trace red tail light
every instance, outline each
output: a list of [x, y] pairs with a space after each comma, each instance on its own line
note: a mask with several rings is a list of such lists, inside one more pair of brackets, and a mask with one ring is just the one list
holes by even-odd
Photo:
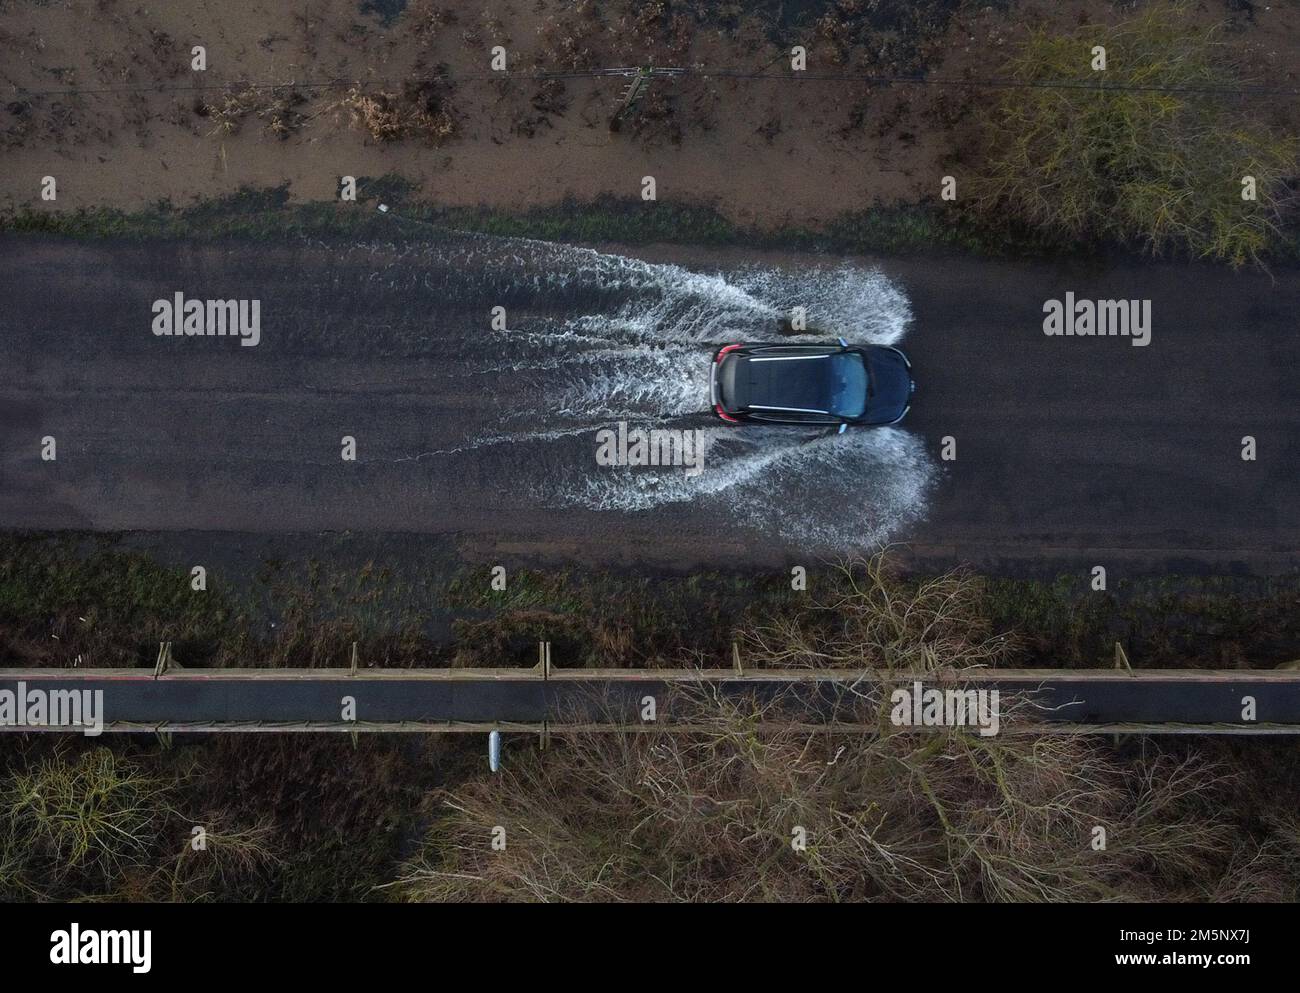
[[734, 350], [744, 347], [743, 344], [730, 344], [719, 350], [714, 359], [715, 364], [720, 362], [725, 355]]
[[715, 410], [719, 417], [725, 421], [732, 423], [740, 423], [739, 420], [728, 415], [720, 404], [715, 404]]

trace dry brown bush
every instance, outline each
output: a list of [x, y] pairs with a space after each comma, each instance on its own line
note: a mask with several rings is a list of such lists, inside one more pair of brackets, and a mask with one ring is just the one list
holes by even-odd
[[[511, 752], [501, 774], [443, 795], [445, 814], [387, 892], [403, 900], [672, 901], [826, 900], [1053, 901], [1180, 898], [1201, 893], [1232, 837], [1223, 792], [1232, 781], [1223, 765], [1151, 746], [1125, 758], [1104, 738], [1032, 731], [1033, 700], [1001, 698], [1001, 731], [990, 737], [949, 727], [921, 732], [893, 727], [883, 691], [864, 682], [845, 689], [838, 727], [797, 724], [783, 698], [758, 699], [695, 691], [660, 705], [661, 719], [671, 712], [677, 731], [566, 731], [553, 750]], [[987, 628], [978, 580], [962, 571], [911, 583], [888, 571], [883, 556], [846, 565], [813, 607], [740, 636], [746, 668], [840, 668], [914, 671], [994, 665], [1006, 658], [1012, 646]], [[504, 852], [488, 844], [497, 825], [508, 833]], [[806, 851], [792, 848], [792, 833], [801, 826], [808, 833]], [[1094, 847], [1098, 827], [1105, 830], [1105, 845]]]
[[263, 127], [266, 132], [283, 139], [298, 131], [309, 118], [299, 110], [307, 101], [307, 97], [291, 85], [269, 89], [251, 87], [222, 95], [209, 102], [201, 100], [195, 104], [194, 110], [199, 116], [209, 119], [212, 124], [211, 134], [225, 136], [235, 134], [242, 130], [246, 120], [253, 115], [264, 122]]
[[411, 139], [420, 139], [433, 146], [442, 144], [455, 134], [456, 123], [449, 99], [451, 88], [445, 81], [434, 79], [405, 82], [398, 93], [383, 91], [368, 93], [354, 86], [338, 105], [349, 112], [352, 123], [366, 131], [375, 140], [383, 142]]
[[747, 666], [759, 668], [834, 668], [927, 671], [942, 667], [955, 668], [1002, 665], [1013, 657], [1017, 646], [1010, 636], [993, 633], [982, 605], [983, 580], [962, 568], [931, 578], [905, 581], [891, 565], [889, 557], [883, 552], [870, 558], [844, 562], [835, 569], [825, 591], [815, 596], [807, 608], [740, 633], [739, 639]]
[[[1195, 894], [1231, 836], [1217, 809], [1227, 776], [1211, 762], [1149, 750], [1134, 761], [1121, 761], [1106, 740], [1071, 735], [982, 737], [950, 731], [922, 735], [883, 728], [880, 734], [834, 734], [770, 722], [768, 709], [748, 701], [700, 698], [689, 733], [572, 733], [550, 751], [511, 752], [502, 773], [444, 796], [446, 816], [433, 827], [423, 851], [406, 863], [387, 894], [407, 901], [1064, 901], [1180, 898]], [[496, 825], [506, 828], [506, 850], [496, 852], [489, 843]], [[807, 830], [807, 850], [797, 852], [791, 842], [797, 826]], [[1105, 849], [1092, 845], [1098, 826], [1107, 832]]]

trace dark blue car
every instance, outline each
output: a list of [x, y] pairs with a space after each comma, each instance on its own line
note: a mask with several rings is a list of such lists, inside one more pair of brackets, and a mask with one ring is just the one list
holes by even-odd
[[875, 426], [899, 423], [908, 412], [915, 387], [908, 358], [897, 347], [876, 345], [851, 345], [841, 339], [838, 344], [729, 344], [715, 351], [710, 378], [711, 402], [718, 417], [730, 423], [754, 422], [833, 426]]

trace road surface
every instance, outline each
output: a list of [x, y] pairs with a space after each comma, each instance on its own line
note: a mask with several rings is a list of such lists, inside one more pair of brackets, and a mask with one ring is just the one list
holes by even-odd
[[[923, 557], [988, 565], [1049, 557], [1160, 570], [1292, 571], [1300, 543], [1300, 333], [1300, 271], [1234, 273], [1220, 267], [1123, 263], [1026, 264], [973, 259], [845, 260], [772, 253], [655, 248], [632, 255], [485, 237], [434, 236], [420, 244], [335, 245], [306, 240], [215, 245], [88, 242], [29, 237], [0, 241], [0, 335], [5, 359], [0, 394], [0, 527], [230, 533], [357, 531], [460, 536], [465, 543], [543, 549], [583, 560], [729, 564], [836, 555], [905, 540]], [[823, 332], [900, 344], [912, 357], [920, 391], [902, 428], [832, 437], [726, 428], [702, 416], [710, 344], [772, 337], [795, 305]], [[651, 472], [596, 465], [596, 430], [618, 423], [706, 432], [708, 461], [695, 478], [677, 466]], [[1152, 343], [1135, 348], [1127, 338], [1046, 337], [1041, 329], [1045, 300], [1076, 297], [1151, 301]], [[261, 342], [253, 348], [227, 337], [155, 336], [152, 303], [180, 292], [187, 298], [259, 300]], [[356, 440], [356, 460], [343, 459], [345, 436]], [[1254, 438], [1255, 459], [1242, 459], [1244, 437]]]

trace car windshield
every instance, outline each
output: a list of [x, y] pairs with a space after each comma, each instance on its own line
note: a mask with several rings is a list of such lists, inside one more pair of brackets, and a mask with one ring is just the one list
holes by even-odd
[[855, 352], [844, 352], [831, 356], [830, 411], [837, 416], [849, 418], [859, 418], [865, 411], [867, 396], [867, 373], [862, 354]]

